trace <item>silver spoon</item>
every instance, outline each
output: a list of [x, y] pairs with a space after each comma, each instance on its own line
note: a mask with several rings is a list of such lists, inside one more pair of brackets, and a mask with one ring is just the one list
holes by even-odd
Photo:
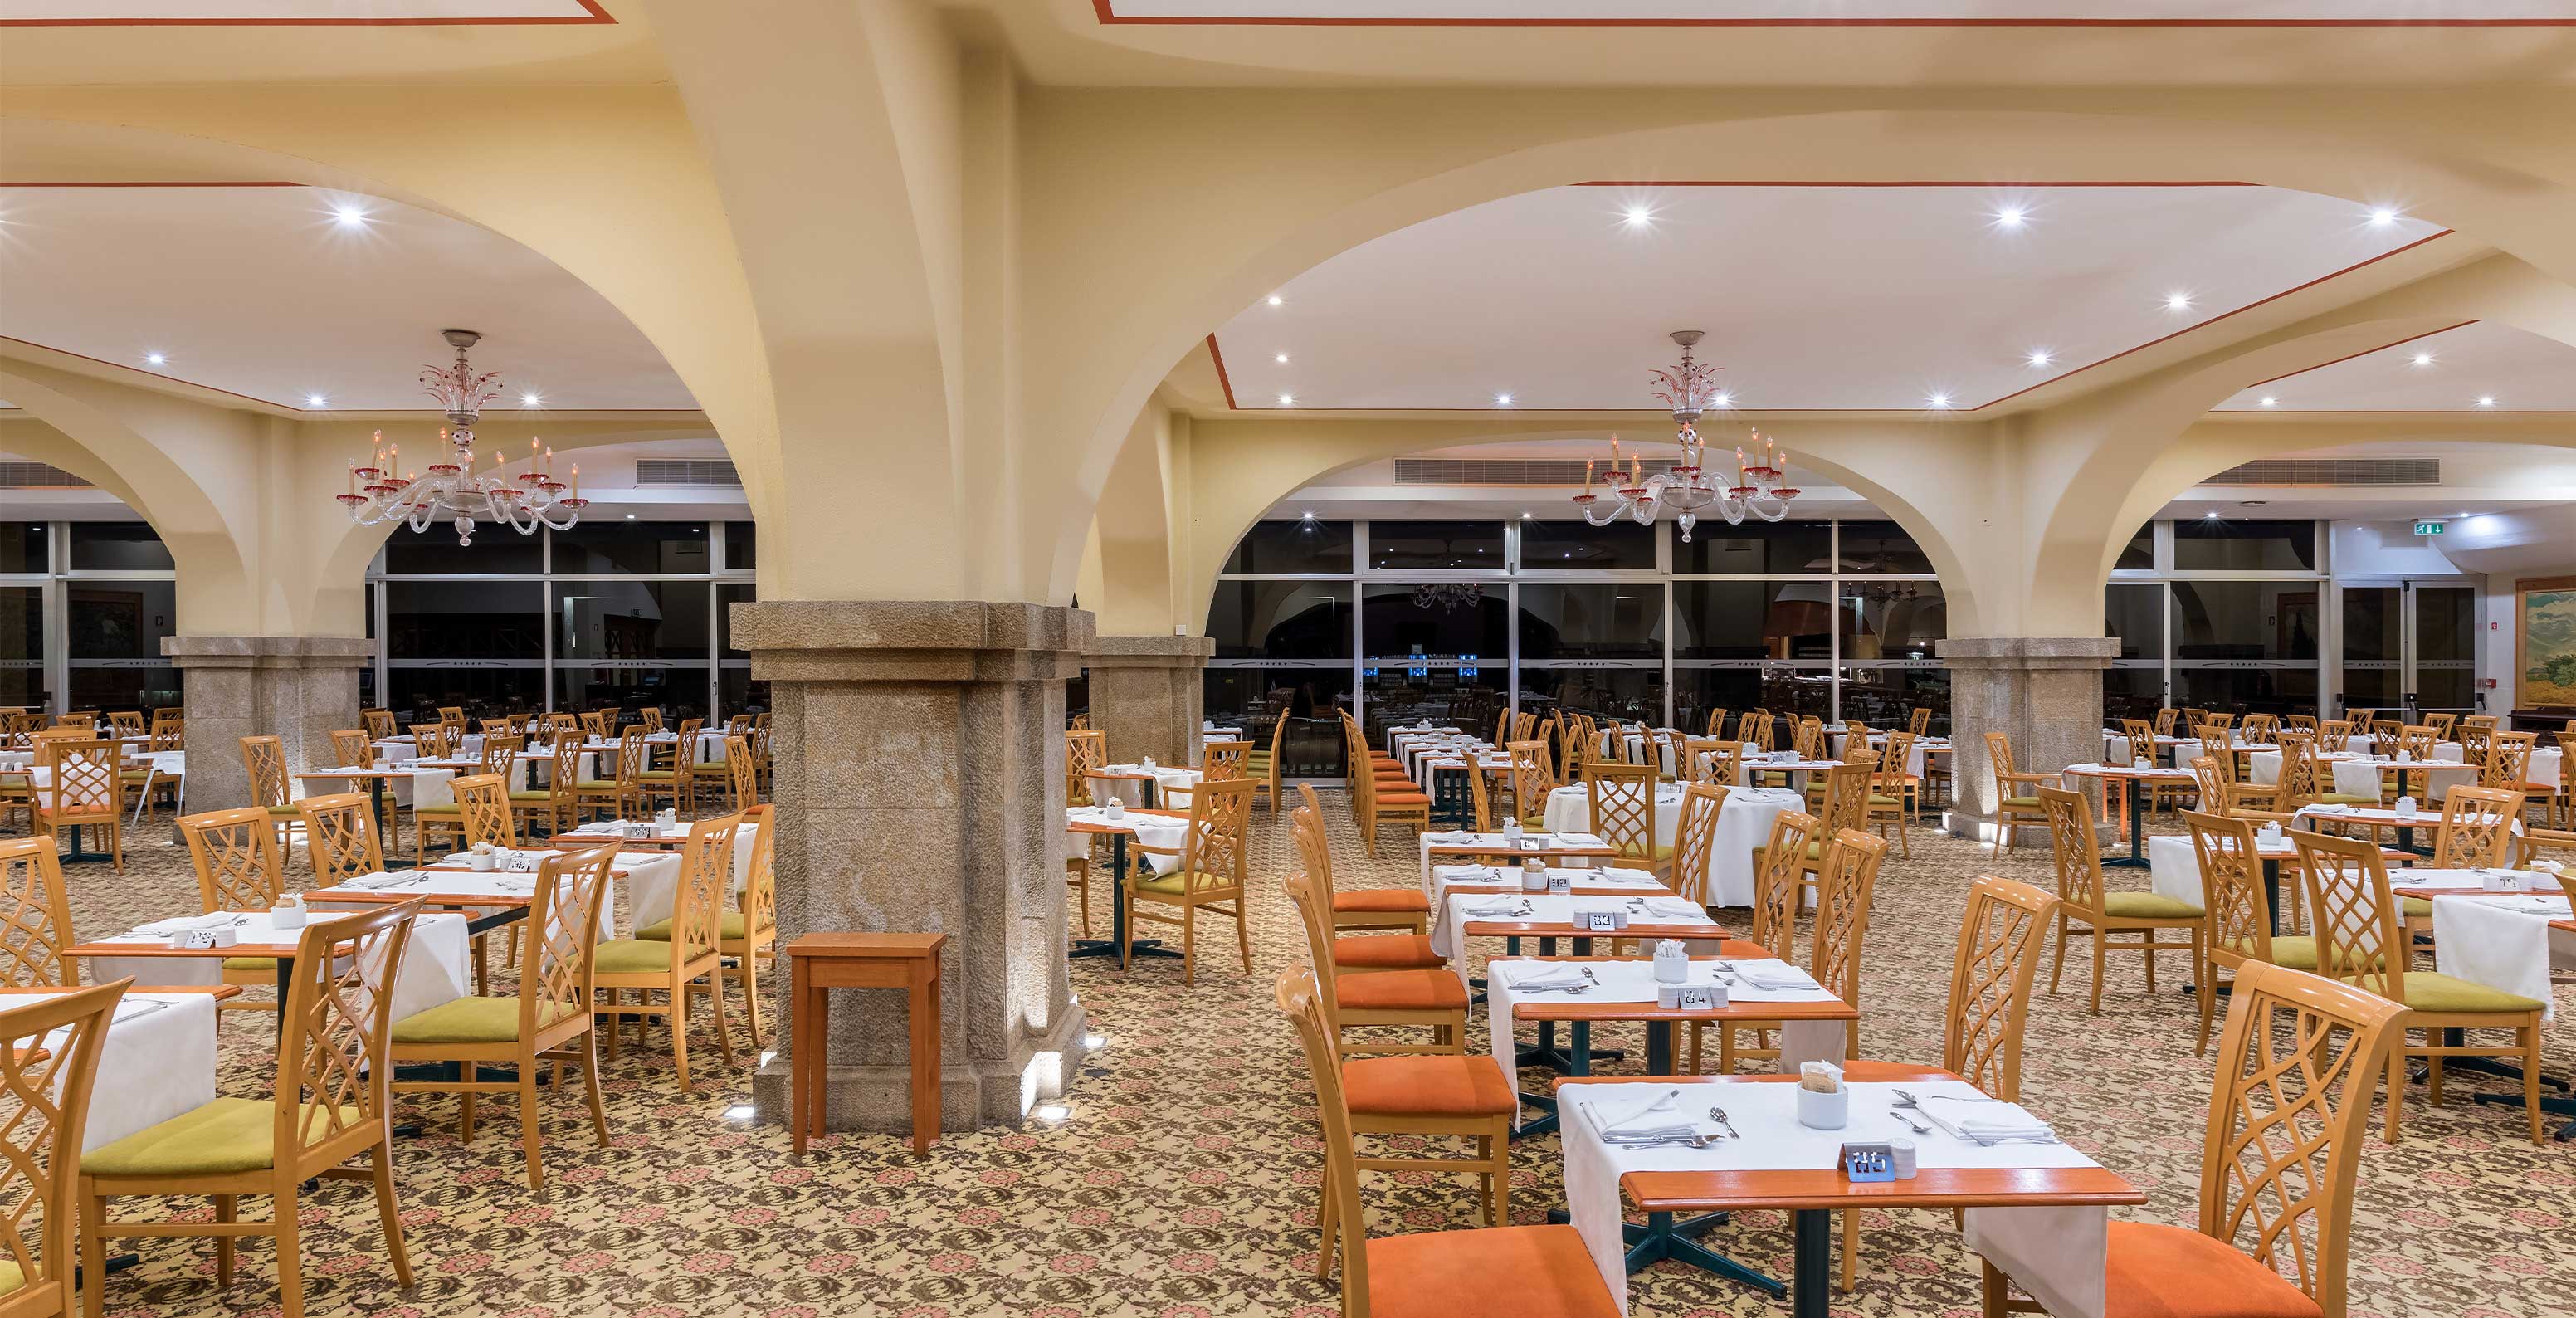
[[1741, 1138], [1739, 1133], [1735, 1130], [1723, 1109], [1713, 1105], [1709, 1110], [1711, 1119], [1722, 1127], [1729, 1138]]

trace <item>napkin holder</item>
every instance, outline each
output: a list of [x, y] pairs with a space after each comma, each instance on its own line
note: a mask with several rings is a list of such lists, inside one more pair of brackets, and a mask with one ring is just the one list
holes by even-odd
[[2286, 835], [2282, 827], [2276, 820], [2265, 824], [2257, 834], [2258, 845], [2269, 846], [2281, 845]]
[[272, 927], [282, 930], [303, 928], [307, 922], [307, 911], [300, 899], [293, 894], [287, 894], [268, 913]]
[[1125, 812], [1124, 801], [1113, 796], [1101, 810], [1105, 819], [1113, 822], [1123, 819]]
[[668, 830], [676, 826], [677, 822], [676, 809], [664, 808], [656, 813], [654, 821], [657, 828], [664, 830]]
[[1542, 859], [1534, 856], [1524, 860], [1521, 869], [1521, 890], [1525, 893], [1545, 893], [1551, 885], [1549, 870]]
[[468, 852], [465, 857], [466, 866], [474, 872], [489, 872], [495, 870], [498, 858], [486, 843]]
[[2410, 795], [2398, 797], [2394, 804], [2394, 812], [2400, 819], [2412, 819], [2418, 814], [2418, 804], [2415, 798]]
[[1524, 827], [1520, 819], [1514, 816], [1507, 816], [1503, 822], [1501, 829], [1501, 834], [1506, 841], [1515, 842], [1523, 835]]
[[1838, 1165], [1845, 1180], [1854, 1183], [1892, 1182], [1897, 1179], [1896, 1152], [1892, 1142], [1846, 1142], [1840, 1146]]
[[1811, 1061], [1802, 1064], [1800, 1069], [1801, 1081], [1796, 1093], [1796, 1117], [1800, 1124], [1815, 1129], [1842, 1129], [1849, 1123], [1849, 1091], [1840, 1068], [1828, 1062]]
[[1687, 950], [1680, 940], [1665, 939], [1657, 941], [1653, 954], [1653, 977], [1658, 984], [1681, 984], [1688, 979], [1689, 961]]

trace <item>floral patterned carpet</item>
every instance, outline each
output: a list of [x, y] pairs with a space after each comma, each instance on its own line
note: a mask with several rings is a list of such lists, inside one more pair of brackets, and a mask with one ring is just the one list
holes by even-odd
[[[799, 1164], [782, 1129], [747, 1122], [749, 1064], [727, 1071], [703, 1012], [691, 1048], [713, 1079], [679, 1095], [661, 1036], [607, 1067], [613, 1148], [598, 1148], [572, 1091], [549, 1109], [547, 1193], [526, 1189], [510, 1101], [487, 1100], [473, 1144], [456, 1141], [453, 1099], [407, 1104], [427, 1132], [396, 1141], [400, 1196], [417, 1282], [408, 1293], [395, 1287], [364, 1185], [327, 1182], [306, 1199], [307, 1309], [314, 1314], [563, 1316], [864, 1315], [916, 1318], [1338, 1314], [1336, 1283], [1314, 1276], [1319, 1140], [1303, 1058], [1271, 1003], [1271, 981], [1304, 950], [1277, 878], [1295, 855], [1284, 821], [1256, 820], [1253, 974], [1243, 974], [1225, 937], [1186, 988], [1177, 962], [1077, 962], [1073, 982], [1106, 1046], [1072, 1083], [1062, 1124], [951, 1134], [923, 1161], [898, 1136], [835, 1135]], [[2460, 1077], [2440, 1110], [2411, 1091], [2402, 1143], [2367, 1147], [2355, 1215], [2350, 1311], [2357, 1318], [2519, 1318], [2576, 1312], [2576, 1144], [2529, 1145], [2518, 1110], [2465, 1101], [2500, 1082]], [[2138, 1218], [2191, 1224], [2212, 1068], [2190, 1051], [2196, 1020], [2177, 958], [2148, 997], [2134, 956], [2115, 958], [2098, 1019], [2082, 1008], [2089, 966], [2075, 956], [2062, 997], [2041, 1000], [2031, 1013], [2024, 1099], [2092, 1155], [2152, 1192]], [[1979, 872], [2052, 883], [2044, 844], [2008, 857], [1916, 827], [1910, 859], [1891, 855], [1875, 896], [1863, 1000], [1866, 1052], [1890, 1060], [1938, 1061], [1942, 1002], [1965, 884]], [[1946, 1212], [1869, 1213], [1859, 1287], [1834, 1301], [1841, 1314], [1974, 1316], [1977, 1272]], [[161, 1316], [274, 1314], [274, 1248], [251, 1241], [232, 1286], [218, 1290], [208, 1241], [133, 1240], [142, 1264], [107, 1279], [110, 1313]], [[192, 871], [157, 823], [137, 832], [128, 874], [89, 864], [70, 870], [77, 929], [94, 936], [195, 906]], [[1372, 1233], [1462, 1229], [1475, 1221], [1469, 1180], [1425, 1174], [1362, 1174]], [[1667, 1263], [1633, 1279], [1633, 1313], [1667, 1318], [1786, 1314], [1786, 1304]], [[1390, 827], [1367, 860], [1339, 793], [1325, 794], [1344, 886], [1415, 884], [1419, 865], [1411, 832]], [[265, 1097], [273, 1062], [267, 1016], [238, 1014], [225, 1026], [224, 1091]], [[1512, 1215], [1529, 1223], [1562, 1203], [1560, 1151], [1551, 1135], [1515, 1147]], [[1785, 1278], [1791, 1252], [1784, 1214], [1746, 1212], [1708, 1238], [1711, 1245]], [[2547, 1038], [2551, 1072], [2576, 1072], [2576, 1038], [2561, 1018]], [[1093, 917], [1106, 934], [1105, 886]]]

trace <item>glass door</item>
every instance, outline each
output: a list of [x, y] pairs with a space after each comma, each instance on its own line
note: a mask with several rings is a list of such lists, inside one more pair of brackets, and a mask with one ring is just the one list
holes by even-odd
[[2414, 723], [2431, 712], [2474, 713], [2475, 600], [2473, 587], [2449, 579], [2400, 580], [2342, 585], [2342, 644], [2340, 680], [2344, 709], [2365, 708]]

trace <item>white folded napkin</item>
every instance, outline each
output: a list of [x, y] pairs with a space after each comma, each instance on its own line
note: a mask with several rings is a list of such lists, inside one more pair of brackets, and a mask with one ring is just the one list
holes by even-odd
[[1708, 921], [1706, 910], [1684, 898], [1646, 898], [1640, 903], [1647, 913], [1670, 920], [1698, 923]]
[[2099, 762], [2090, 763], [2074, 764], [2068, 765], [2065, 771], [2070, 772], [2099, 771], [2105, 766]]
[[1574, 848], [1592, 848], [1606, 845], [1598, 836], [1587, 833], [1566, 833], [1556, 835], [1556, 841], [1565, 847]]
[[192, 917], [178, 917], [136, 926], [132, 932], [138, 934], [164, 936], [186, 932], [212, 929], [232, 926], [238, 917], [235, 913], [214, 913]]
[[2054, 1136], [2054, 1129], [2017, 1104], [1935, 1094], [1921, 1096], [1921, 1110], [1925, 1116], [1965, 1136], [1986, 1139], [2050, 1138]]
[[1455, 830], [1446, 832], [1423, 834], [1425, 841], [1437, 844], [1456, 843], [1465, 843], [1474, 841], [1476, 834], [1471, 831]]
[[1525, 971], [1516, 970], [1507, 978], [1508, 986], [1515, 990], [1546, 989], [1562, 989], [1580, 986], [1587, 982], [1578, 968], [1568, 965], [1556, 964]]
[[1749, 987], [1776, 990], [1818, 990], [1822, 987], [1810, 974], [1794, 966], [1787, 964], [1731, 962], [1736, 978]]

